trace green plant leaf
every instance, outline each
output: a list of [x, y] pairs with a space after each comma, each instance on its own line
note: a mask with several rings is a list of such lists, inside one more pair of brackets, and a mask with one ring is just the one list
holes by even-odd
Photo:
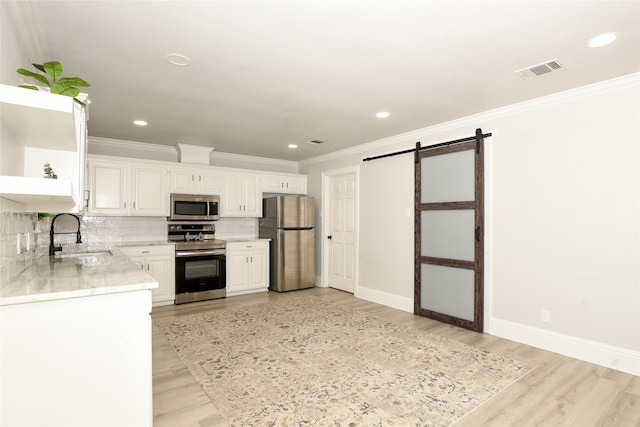
[[39, 70], [44, 73], [45, 73], [45, 70], [43, 66], [44, 65], [32, 63], [33, 67]]
[[37, 86], [27, 85], [20, 85], [17, 87], [28, 89], [39, 91], [39, 88]]
[[51, 93], [65, 95], [65, 96], [76, 97], [80, 93], [79, 89], [66, 83], [58, 83], [51, 84]]
[[74, 101], [84, 107], [86, 107], [86, 104], [78, 99], [76, 98], [74, 98]]
[[63, 70], [61, 63], [57, 61], [50, 61], [52, 62], [47, 62], [43, 64], [44, 69], [46, 73], [53, 77], [54, 79], [62, 74]]
[[91, 86], [89, 83], [82, 79], [78, 77], [63, 77], [65, 78], [61, 78], [57, 81], [60, 83], [67, 83], [73, 86], [80, 87], [87, 87]]
[[30, 71], [22, 68], [21, 68], [17, 70], [17, 73], [21, 75], [34, 78], [40, 82], [50, 87], [50, 83], [48, 79], [43, 75], [36, 73]]

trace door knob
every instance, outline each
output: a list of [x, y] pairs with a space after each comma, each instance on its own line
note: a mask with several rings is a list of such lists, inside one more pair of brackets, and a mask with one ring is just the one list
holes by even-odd
[[326, 237], [328, 238], [327, 239], [331, 240], [332, 238], [332, 236], [330, 235]]

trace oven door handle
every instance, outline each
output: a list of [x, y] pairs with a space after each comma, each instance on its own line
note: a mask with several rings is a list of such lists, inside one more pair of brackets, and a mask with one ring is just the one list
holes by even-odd
[[209, 251], [177, 251], [176, 253], [176, 257], [188, 257], [197, 256], [218, 255], [225, 255], [225, 251], [216, 250], [213, 250]]

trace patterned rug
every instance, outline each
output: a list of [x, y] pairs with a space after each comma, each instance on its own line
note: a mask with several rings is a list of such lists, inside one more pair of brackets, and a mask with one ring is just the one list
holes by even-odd
[[311, 296], [278, 300], [264, 304], [203, 312], [172, 319], [154, 319], [182, 360], [227, 421], [230, 426], [448, 426], [529, 372], [532, 368], [519, 362], [413, 328], [400, 326], [362, 311], [346, 309]]

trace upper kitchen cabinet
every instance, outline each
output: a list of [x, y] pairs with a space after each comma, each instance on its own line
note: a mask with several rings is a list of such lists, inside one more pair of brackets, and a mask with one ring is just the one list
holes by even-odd
[[211, 168], [204, 168], [200, 169], [191, 167], [179, 166], [169, 166], [169, 191], [173, 193], [213, 195], [221, 195], [221, 189], [222, 173]]
[[168, 190], [167, 179], [168, 171], [166, 166], [159, 164], [105, 159], [98, 156], [91, 156], [88, 161], [89, 169], [89, 193], [88, 214], [93, 215], [118, 216], [168, 216]]
[[248, 173], [224, 171], [222, 174], [223, 182], [223, 187], [221, 203], [221, 217], [262, 217], [262, 194], [261, 175]]
[[272, 175], [264, 175], [263, 180], [263, 192], [268, 193], [296, 194], [307, 195], [307, 176], [305, 175], [292, 174], [280, 175]]
[[[83, 187], [86, 156], [87, 127], [87, 110], [70, 97], [0, 84], [0, 196], [23, 204], [26, 212], [81, 212], [83, 208]], [[44, 163], [49, 163], [56, 173], [57, 179], [44, 179]], [[86, 94], [79, 97], [86, 101]]]

